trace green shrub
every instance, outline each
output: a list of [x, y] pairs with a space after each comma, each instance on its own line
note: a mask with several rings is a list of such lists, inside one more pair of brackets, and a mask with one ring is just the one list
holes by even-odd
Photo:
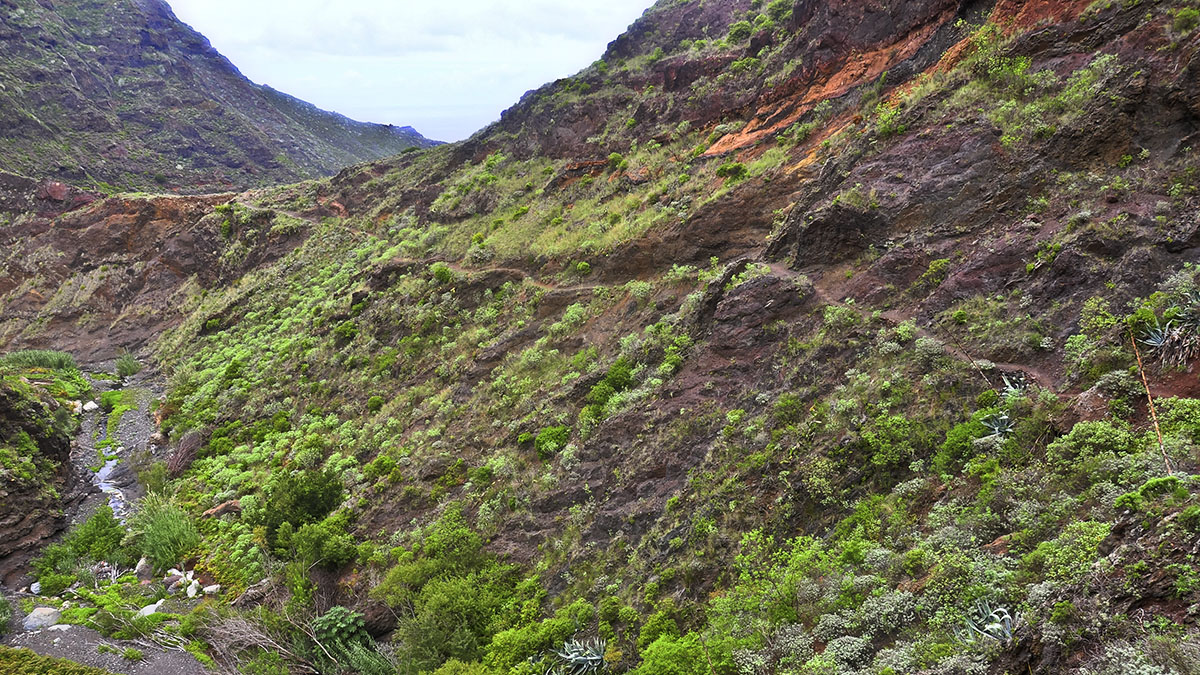
[[369, 398], [367, 404], [367, 408], [369, 412], [374, 413], [379, 411], [383, 406], [386, 400], [381, 396], [376, 395]]
[[358, 335], [359, 329], [357, 323], [351, 320], [346, 320], [334, 328], [333, 333], [339, 340], [348, 341], [352, 340]]
[[139, 543], [143, 554], [159, 571], [180, 563], [192, 549], [200, 544], [200, 534], [187, 513], [160, 495], [147, 495], [129, 521], [130, 530]]
[[353, 559], [357, 554], [357, 547], [353, 537], [345, 531], [345, 525], [335, 517], [316, 523], [304, 524], [289, 537], [297, 559], [310, 566], [319, 563], [331, 568], [339, 567]]
[[435, 281], [440, 284], [445, 285], [454, 281], [455, 277], [454, 271], [446, 263], [438, 261], [429, 266], [429, 270]]
[[742, 164], [738, 162], [729, 162], [720, 166], [716, 171], [716, 175], [726, 179], [726, 184], [731, 184], [744, 179], [748, 176], [748, 169]]
[[1117, 509], [1126, 509], [1134, 511], [1140, 511], [1147, 501], [1172, 492], [1180, 492], [1184, 499], [1187, 495], [1187, 490], [1181, 484], [1178, 478], [1174, 476], [1152, 478], [1148, 480], [1135, 491], [1123, 494], [1115, 500], [1114, 505]]
[[371, 639], [366, 631], [363, 615], [341, 606], [334, 606], [325, 613], [313, 619], [310, 626], [317, 641], [327, 649], [335, 653], [347, 652], [352, 645], [370, 646]]
[[743, 20], [730, 25], [727, 38], [732, 43], [739, 43], [748, 39], [753, 34], [753, 26], [749, 21]]
[[1183, 34], [1189, 33], [1200, 25], [1200, 10], [1190, 7], [1176, 10], [1172, 22], [1172, 27], [1175, 32]]
[[631, 672], [630, 675], [709, 675], [708, 656], [703, 646], [694, 635], [690, 634], [685, 637], [679, 638], [664, 635], [653, 642], [642, 653], [642, 664]]
[[59, 543], [47, 546], [40, 557], [31, 563], [38, 576], [39, 582], [43, 583], [43, 594], [53, 594], [50, 589], [60, 585], [59, 591], [72, 583], [77, 568], [84, 564], [103, 560], [125, 566], [130, 566], [137, 557], [121, 546], [126, 531], [115, 517], [109, 505], [103, 505], [86, 521], [73, 530]]
[[139, 372], [143, 369], [143, 365], [129, 352], [125, 352], [120, 355], [116, 361], [116, 372], [122, 378], [131, 376]]
[[285, 522], [297, 527], [321, 520], [342, 502], [343, 487], [338, 475], [328, 470], [307, 469], [299, 472], [281, 470], [274, 472], [264, 488], [266, 497], [263, 509], [254, 516], [255, 524], [265, 525], [269, 542], [275, 544], [275, 532]]
[[534, 441], [534, 445], [540, 459], [548, 459], [552, 457], [560, 450], [565, 447], [570, 437], [570, 428], [562, 425], [543, 428], [537, 435]]
[[1092, 565], [1097, 558], [1099, 546], [1108, 536], [1112, 526], [1108, 523], [1093, 521], [1071, 522], [1056, 540], [1043, 542], [1033, 551], [1023, 557], [1022, 565], [1027, 572], [1041, 572], [1045, 578], [1061, 582], [1072, 583], [1079, 581], [1090, 572]]
[[1137, 449], [1138, 441], [1126, 428], [1116, 426], [1108, 421], [1101, 420], [1092, 422], [1081, 422], [1075, 425], [1067, 435], [1055, 440], [1047, 447], [1046, 457], [1051, 466], [1062, 471], [1077, 471], [1081, 463], [1133, 452]]
[[7, 633], [8, 625], [13, 615], [12, 608], [8, 600], [4, 596], [0, 595], [0, 637]]

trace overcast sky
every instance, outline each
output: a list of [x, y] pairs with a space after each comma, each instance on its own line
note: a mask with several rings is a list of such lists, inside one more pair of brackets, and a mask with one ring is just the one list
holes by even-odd
[[203, 34], [250, 79], [359, 120], [412, 126], [431, 139], [457, 141], [495, 120], [525, 92], [557, 78], [569, 76], [601, 57], [608, 42], [624, 31], [654, 0], [455, 0], [451, 2], [397, 0], [168, 0], [178, 17]]

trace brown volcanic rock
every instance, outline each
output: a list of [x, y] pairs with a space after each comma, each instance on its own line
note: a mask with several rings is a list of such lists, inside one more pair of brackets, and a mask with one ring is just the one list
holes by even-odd
[[[50, 346], [72, 352], [83, 361], [113, 357], [123, 349], [138, 350], [181, 318], [177, 294], [189, 282], [209, 287], [240, 275], [245, 269], [275, 260], [303, 240], [301, 234], [266, 234], [275, 213], [268, 211], [255, 212], [263, 231], [250, 244], [243, 258], [223, 262], [222, 255], [232, 243], [221, 238], [222, 217], [213, 208], [232, 199], [231, 193], [192, 197], [120, 197], [106, 199], [54, 218], [24, 217], [12, 225], [0, 226], [0, 240], [11, 245], [1, 254], [0, 293], [5, 309], [0, 321], [0, 343], [12, 348]], [[22, 333], [35, 320], [43, 327], [35, 334]]]
[[43, 544], [63, 530], [67, 524], [60, 500], [51, 488], [59, 495], [68, 495], [75, 487], [77, 477], [70, 461], [70, 438], [54, 426], [51, 408], [59, 405], [52, 399], [41, 400], [0, 381], [0, 437], [6, 444], [17, 443], [18, 455], [26, 455], [19, 448], [19, 434], [26, 434], [36, 446], [32, 459], [39, 464], [38, 480], [26, 481], [9, 474], [0, 480], [0, 585], [12, 586], [26, 573], [28, 561], [37, 555]]

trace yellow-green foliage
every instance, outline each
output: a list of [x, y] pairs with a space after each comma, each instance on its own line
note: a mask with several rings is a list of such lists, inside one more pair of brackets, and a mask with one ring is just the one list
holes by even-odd
[[10, 675], [113, 675], [108, 671], [82, 665], [63, 659], [38, 655], [31, 650], [0, 645], [0, 671]]

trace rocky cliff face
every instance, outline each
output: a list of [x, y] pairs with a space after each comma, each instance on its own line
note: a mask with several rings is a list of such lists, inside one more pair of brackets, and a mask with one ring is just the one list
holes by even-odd
[[34, 0], [5, 0], [0, 10], [0, 168], [40, 179], [51, 178], [89, 187], [107, 184], [119, 189], [176, 190], [190, 193], [282, 183], [330, 174], [345, 166], [398, 153], [407, 147], [428, 147], [432, 143], [411, 129], [359, 123], [248, 81], [199, 34], [177, 20], [165, 1], [153, 0], [42, 2]]
[[[586, 71], [533, 92], [471, 140], [347, 169], [328, 181], [206, 199], [110, 199], [61, 215], [23, 216], [1, 284], [8, 344], [65, 345], [111, 353], [160, 333], [154, 349], [174, 377], [162, 414], [170, 435], [200, 428], [210, 440], [185, 482], [189, 507], [212, 508], [236, 496], [249, 506], [206, 541], [206, 561], [236, 550], [244, 564], [221, 581], [231, 587], [256, 583], [263, 555], [321, 565], [313, 611], [341, 602], [367, 611], [373, 633], [393, 633], [407, 668], [432, 671], [451, 658], [503, 673], [578, 633], [608, 638], [610, 665], [639, 672], [1120, 672], [1131, 663], [1183, 672], [1200, 667], [1194, 648], [1199, 505], [1191, 479], [1200, 453], [1200, 357], [1195, 80], [1200, 13], [1177, 3], [773, 1], [659, 2]], [[309, 529], [291, 545], [247, 549], [254, 537], [291, 533], [261, 506], [281, 484], [334, 471], [350, 496], [332, 515], [292, 514]], [[444, 598], [468, 596], [470, 621], [443, 622]], [[480, 560], [515, 563], [532, 581]]]
[[67, 527], [62, 501], [74, 488], [78, 478], [70, 461], [70, 438], [56, 423], [52, 412], [61, 405], [28, 381], [14, 382], [0, 381], [0, 494], [4, 507], [0, 512], [0, 584], [9, 585], [28, 573], [28, 561], [37, 555], [42, 546]]

